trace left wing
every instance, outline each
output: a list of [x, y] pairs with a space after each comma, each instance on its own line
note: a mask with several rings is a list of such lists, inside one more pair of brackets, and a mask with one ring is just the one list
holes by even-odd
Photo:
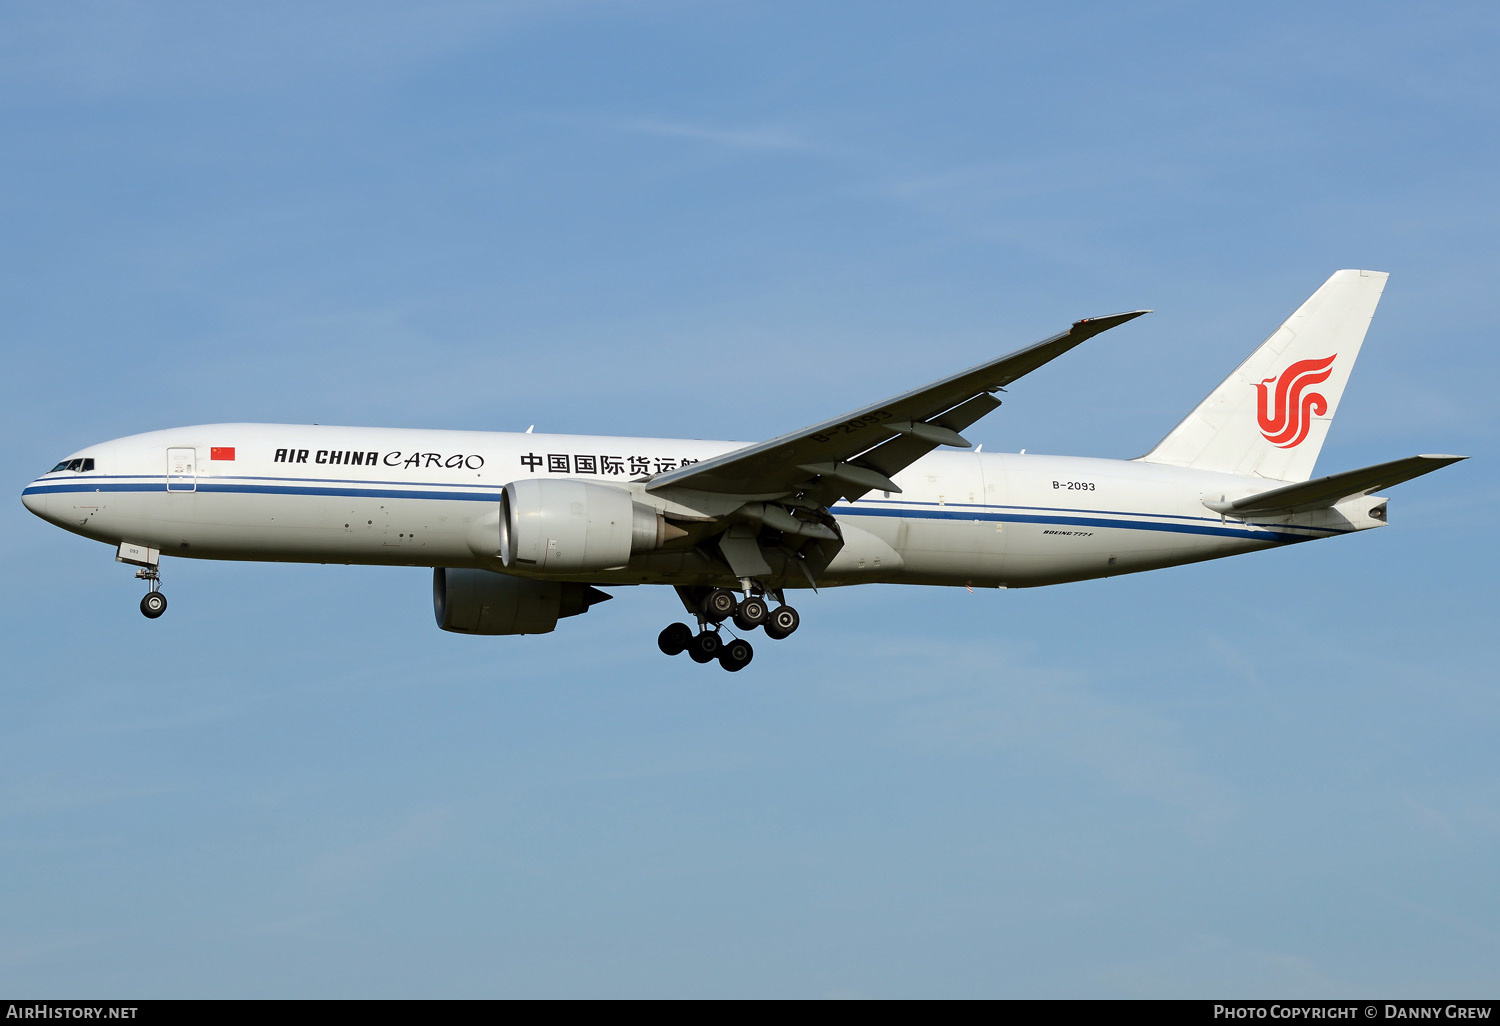
[[645, 487], [651, 492], [680, 489], [714, 493], [747, 501], [773, 501], [798, 495], [814, 506], [827, 506], [842, 496], [854, 499], [872, 489], [900, 492], [891, 477], [942, 444], [966, 448], [971, 444], [958, 433], [1001, 404], [992, 393], [1052, 360], [1091, 337], [1150, 311], [1142, 310], [1076, 321], [1066, 332], [914, 390], [851, 412], [844, 416], [651, 478]]

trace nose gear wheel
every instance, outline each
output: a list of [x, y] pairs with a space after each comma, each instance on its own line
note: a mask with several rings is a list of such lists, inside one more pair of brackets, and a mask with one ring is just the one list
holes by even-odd
[[160, 590], [160, 576], [158, 568], [154, 566], [138, 569], [134, 577], [148, 582], [148, 592], [142, 599], [140, 603], [140, 609], [143, 615], [151, 619], [156, 619], [164, 613], [167, 607], [167, 601], [164, 595]]

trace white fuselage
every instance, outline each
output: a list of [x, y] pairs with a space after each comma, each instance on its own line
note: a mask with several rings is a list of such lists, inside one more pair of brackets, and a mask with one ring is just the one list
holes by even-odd
[[[640, 478], [739, 448], [740, 442], [294, 425], [221, 424], [156, 431], [105, 442], [73, 454], [94, 460], [90, 471], [59, 470], [40, 477], [22, 493], [27, 508], [57, 525], [98, 541], [147, 545], [167, 557], [500, 569], [494, 517], [505, 484], [529, 477], [565, 477], [619, 485], [649, 501]], [[816, 582], [821, 586], [870, 582], [1025, 587], [1142, 571], [1383, 525], [1367, 511], [1384, 501], [1368, 498], [1320, 511], [1253, 521], [1222, 518], [1203, 502], [1255, 494], [1275, 481], [1133, 461], [1035, 455], [939, 451], [921, 459], [893, 478], [901, 493], [876, 491], [832, 507], [845, 537], [842, 550]], [[719, 565], [693, 550], [643, 553], [622, 568], [570, 577], [595, 584], [733, 584]], [[787, 573], [780, 582], [789, 588], [806, 584]]]

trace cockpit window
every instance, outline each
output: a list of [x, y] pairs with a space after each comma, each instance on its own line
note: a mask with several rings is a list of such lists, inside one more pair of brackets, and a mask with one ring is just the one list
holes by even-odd
[[54, 473], [66, 471], [81, 472], [87, 472], [95, 470], [95, 460], [91, 458], [77, 458], [64, 461], [54, 467], [47, 473]]

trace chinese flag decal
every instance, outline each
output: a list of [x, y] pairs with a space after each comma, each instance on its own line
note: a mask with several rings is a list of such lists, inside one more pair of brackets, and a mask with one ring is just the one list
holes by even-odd
[[234, 461], [236, 452], [235, 447], [212, 447], [210, 455], [212, 461]]

